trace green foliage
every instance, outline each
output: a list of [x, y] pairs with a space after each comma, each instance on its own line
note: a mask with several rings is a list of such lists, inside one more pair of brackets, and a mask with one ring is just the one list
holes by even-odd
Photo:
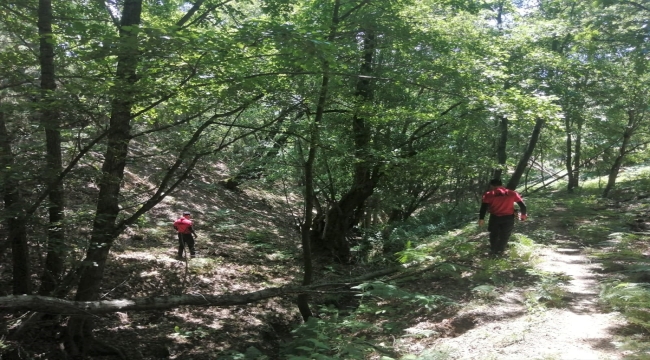
[[622, 312], [626, 317], [630, 323], [643, 327], [646, 331], [650, 331], [650, 312], [647, 310], [650, 309], [650, 283], [638, 283], [612, 282], [614, 283], [604, 284], [600, 295], [603, 302], [613, 309]]
[[357, 334], [375, 328], [373, 324], [355, 319], [354, 317], [344, 318], [339, 317], [338, 310], [331, 308], [321, 308], [321, 318], [313, 317], [292, 331], [294, 340], [284, 345], [282, 350], [283, 358], [295, 360], [304, 359], [322, 359], [361, 358], [372, 349], [365, 336]]
[[480, 285], [473, 288], [472, 289], [472, 293], [474, 293], [478, 298], [486, 300], [491, 300], [496, 298], [500, 295], [499, 294], [497, 290], [497, 287], [490, 285], [484, 284], [486, 285]]
[[215, 331], [208, 329], [204, 329], [200, 327], [192, 330], [184, 329], [178, 326], [174, 326], [174, 335], [179, 336], [184, 338], [188, 338], [197, 340], [206, 338], [213, 335]]
[[435, 259], [429, 255], [429, 250], [426, 246], [422, 246], [417, 248], [412, 248], [410, 241], [406, 241], [406, 248], [402, 251], [396, 253], [399, 263], [423, 262], [429, 260]]
[[5, 336], [3, 335], [4, 336], [0, 337], [0, 353], [9, 349], [9, 344], [7, 344], [5, 340]]
[[444, 296], [434, 295], [424, 295], [410, 292], [399, 288], [399, 287], [379, 281], [366, 283], [353, 287], [353, 289], [357, 289], [363, 292], [358, 296], [365, 297], [377, 297], [383, 299], [396, 299], [405, 304], [412, 304], [430, 310], [436, 310], [443, 306], [449, 306], [455, 304], [454, 301]]
[[521, 261], [526, 262], [530, 262], [535, 260], [537, 255], [537, 250], [541, 247], [534, 240], [522, 234], [514, 234], [515, 241], [511, 241], [509, 244], [510, 250], [509, 254], [511, 258], [515, 258]]
[[253, 230], [255, 231], [251, 231], [246, 234], [245, 238], [248, 243], [254, 244], [258, 244], [263, 243], [269, 240], [270, 235], [271, 236], [270, 232], [266, 231], [261, 231]]
[[565, 297], [567, 293], [565, 286], [571, 279], [567, 274], [547, 272], [533, 269], [527, 270], [530, 275], [538, 277], [534, 289], [526, 291], [524, 294], [526, 299], [526, 305], [529, 311], [536, 311], [544, 309], [548, 307], [563, 307], [566, 303]]
[[201, 258], [196, 258], [189, 262], [189, 269], [193, 274], [204, 275], [212, 273], [215, 270], [219, 268], [221, 260], [217, 258], [199, 257]]
[[[360, 298], [360, 305], [348, 316], [343, 317], [338, 310], [331, 307], [324, 307], [319, 310], [320, 316], [311, 318], [293, 331], [294, 340], [284, 346], [282, 352], [283, 358], [292, 359], [318, 359], [363, 358], [372, 351], [387, 352], [382, 350], [384, 345], [378, 344], [373, 341], [374, 337], [390, 334], [397, 335], [409, 326], [404, 321], [394, 318], [394, 314], [404, 311], [414, 311], [414, 309], [425, 309], [429, 311], [435, 311], [456, 304], [452, 300], [443, 296], [419, 294], [407, 291], [396, 286], [379, 281], [359, 285], [353, 288], [361, 291]], [[386, 319], [380, 325], [371, 319]]]

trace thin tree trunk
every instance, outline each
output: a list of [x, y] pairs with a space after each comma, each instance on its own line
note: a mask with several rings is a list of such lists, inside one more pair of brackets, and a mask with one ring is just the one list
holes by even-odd
[[573, 177], [574, 177], [572, 157], [573, 157], [572, 131], [571, 130], [571, 121], [568, 115], [565, 120], [566, 141], [565, 154], [565, 165], [567, 172], [568, 181], [567, 192], [572, 193], [574, 189], [573, 188], [574, 183]]
[[65, 205], [63, 183], [57, 180], [62, 170], [61, 139], [59, 128], [59, 115], [52, 98], [56, 89], [54, 61], [54, 48], [52, 32], [52, 7], [51, 0], [39, 0], [38, 23], [40, 42], [41, 90], [40, 114], [46, 137], [46, 154], [47, 168], [46, 179], [47, 183], [56, 183], [49, 194], [49, 223], [46, 259], [39, 290], [39, 295], [48, 295], [55, 289], [63, 271], [64, 241], [63, 221]]
[[[319, 145], [319, 127], [322, 121], [327, 101], [330, 77], [329, 72], [329, 62], [325, 60], [322, 67], [323, 73], [314, 122], [311, 129], [309, 148], [307, 160], [304, 164], [305, 200], [305, 208], [304, 221], [301, 228], [301, 238], [303, 250], [303, 257], [304, 271], [302, 285], [306, 286], [311, 284], [313, 277], [312, 255], [311, 248], [313, 217], [313, 210], [315, 205], [314, 178], [313, 168], [316, 158], [317, 149]], [[297, 296], [297, 304], [304, 321], [306, 321], [313, 315], [309, 306], [309, 295], [305, 293]], [[340, 0], [335, 0], [332, 16], [332, 22], [328, 36], [328, 41], [333, 40], [337, 33], [339, 18]]]
[[499, 141], [497, 147], [497, 155], [498, 167], [494, 170], [492, 178], [495, 179], [501, 179], [502, 173], [506, 166], [507, 156], [508, 127], [509, 123], [507, 117], [501, 116], [499, 124], [500, 136]]
[[579, 120], [577, 130], [573, 160], [573, 177], [569, 180], [573, 183], [570, 185], [571, 189], [575, 189], [579, 188], [580, 174], [581, 166], [580, 168], [581, 156], [581, 149], [582, 141], [581, 143], [582, 138], [581, 134], [582, 130], [582, 122], [583, 121]]
[[4, 188], [4, 204], [7, 221], [8, 241], [11, 245], [12, 251], [13, 287], [13, 295], [31, 294], [32, 289], [30, 275], [31, 275], [29, 253], [27, 238], [25, 221], [22, 215], [23, 210], [20, 192], [20, 184], [12, 172], [14, 168], [14, 159], [11, 148], [11, 144], [6, 125], [5, 112], [0, 110], [0, 164], [2, 172]]
[[506, 187], [509, 189], [514, 190], [518, 185], [521, 178], [524, 173], [530, 159], [534, 151], [540, 135], [543, 126], [545, 122], [545, 120], [538, 118], [536, 122], [527, 147], [525, 151], [522, 155], [515, 170], [508, 183]]
[[633, 111], [628, 111], [628, 122], [625, 130], [623, 134], [623, 139], [616, 158], [610, 169], [608, 177], [608, 181], [603, 191], [602, 198], [608, 198], [609, 194], [614, 187], [624, 159], [627, 153], [627, 148], [629, 144], [631, 138], [634, 133], [635, 129], [635, 117]]

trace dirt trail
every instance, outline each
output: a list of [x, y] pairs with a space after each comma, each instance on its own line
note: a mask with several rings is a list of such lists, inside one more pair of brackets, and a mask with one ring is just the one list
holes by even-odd
[[499, 359], [516, 360], [525, 359], [607, 360], [622, 359], [622, 351], [615, 348], [614, 331], [626, 324], [618, 313], [605, 313], [598, 305], [599, 284], [596, 271], [599, 265], [591, 263], [587, 256], [572, 242], [560, 240], [556, 244], [555, 249], [546, 248], [541, 255], [542, 262], [535, 267], [545, 271], [569, 275], [572, 279], [567, 285], [566, 307], [536, 311], [527, 311], [524, 294], [525, 289], [515, 289], [502, 295], [494, 302], [465, 311], [465, 315], [475, 319], [476, 326], [458, 337], [437, 339], [435, 349], [449, 353], [449, 359]]

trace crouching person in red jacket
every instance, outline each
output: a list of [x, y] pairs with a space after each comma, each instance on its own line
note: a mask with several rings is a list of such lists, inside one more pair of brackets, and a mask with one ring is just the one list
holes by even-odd
[[190, 221], [191, 215], [189, 211], [183, 212], [183, 216], [176, 220], [173, 225], [175, 230], [178, 232], [179, 247], [178, 248], [178, 260], [182, 259], [185, 245], [187, 245], [189, 249], [190, 255], [192, 258], [195, 257], [195, 240], [196, 234], [193, 228], [193, 224], [191, 220]]
[[504, 188], [500, 179], [494, 179], [490, 181], [490, 190], [485, 193], [482, 198], [482, 203], [479, 214], [479, 226], [484, 225], [484, 217], [489, 209], [490, 216], [488, 226], [491, 253], [494, 255], [502, 254], [505, 250], [514, 227], [514, 222], [515, 218], [514, 211], [514, 203], [518, 204], [520, 211], [520, 220], [524, 221], [527, 217], [527, 210], [522, 198], [516, 191]]

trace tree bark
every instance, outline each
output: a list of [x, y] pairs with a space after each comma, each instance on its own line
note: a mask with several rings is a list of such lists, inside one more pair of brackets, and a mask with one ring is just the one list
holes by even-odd
[[541, 130], [546, 120], [539, 118], [536, 121], [535, 125], [525, 152], [522, 155], [514, 172], [506, 186], [508, 189], [515, 190], [518, 185], [531, 157], [534, 152], [536, 146], [540, 136]]
[[[138, 28], [141, 18], [142, 0], [125, 0], [119, 31], [120, 40], [117, 59], [116, 84], [112, 91], [111, 113], [107, 145], [99, 187], [96, 212], [89, 247], [83, 261], [81, 275], [78, 285], [75, 301], [92, 301], [98, 298], [108, 255], [116, 233], [116, 220], [119, 213], [119, 196], [129, 147], [133, 101], [135, 93], [136, 69], [139, 60], [138, 39]], [[92, 337], [92, 318], [85, 316], [76, 316], [69, 319], [68, 328], [67, 348], [73, 356], [84, 356], [93, 350], [94, 341]]]
[[40, 51], [39, 58], [41, 70], [41, 88], [40, 111], [41, 122], [45, 130], [46, 144], [46, 159], [47, 163], [46, 182], [50, 184], [57, 183], [52, 188], [49, 194], [49, 217], [48, 240], [46, 247], [47, 251], [45, 266], [41, 278], [40, 295], [48, 295], [55, 289], [63, 272], [64, 250], [64, 232], [63, 228], [65, 201], [63, 183], [57, 179], [63, 168], [62, 163], [60, 125], [59, 114], [52, 99], [56, 90], [54, 56], [54, 49], [52, 29], [52, 7], [51, 0], [39, 0], [38, 21], [38, 28], [40, 40]]
[[[176, 308], [180, 306], [220, 307], [240, 305], [256, 302], [270, 298], [296, 294], [343, 292], [355, 292], [351, 287], [372, 279], [392, 274], [403, 270], [403, 266], [395, 266], [359, 276], [342, 282], [317, 284], [297, 287], [292, 286], [268, 288], [248, 293], [215, 295], [209, 294], [191, 294], [141, 298], [94, 301], [74, 301], [51, 297], [29, 295], [23, 296], [10, 296], [0, 297], [0, 312], [31, 311], [68, 315], [83, 315], [111, 313], [121, 311], [142, 311], [165, 310]], [[344, 286], [346, 290], [318, 290], [322, 288], [332, 288], [339, 289]]]
[[[359, 222], [362, 215], [365, 201], [372, 195], [380, 177], [378, 165], [374, 165], [370, 149], [371, 129], [361, 111], [356, 111], [352, 121], [352, 132], [354, 139], [355, 157], [353, 181], [351, 187], [334, 206], [327, 211], [326, 220], [322, 236], [324, 247], [331, 249], [340, 262], [347, 263], [350, 259], [350, 245], [346, 237], [351, 228]], [[376, 39], [372, 31], [363, 31], [363, 59], [360, 69], [360, 76], [357, 81], [356, 90], [358, 105], [361, 109], [372, 101], [374, 89], [371, 81], [372, 63], [376, 47]]]
[[573, 159], [573, 173], [572, 171], [573, 177], [569, 180], [573, 183], [569, 184], [569, 186], [572, 190], [579, 188], [580, 184], [580, 172], [581, 168], [580, 164], [581, 160], [582, 133], [582, 122], [579, 118], [577, 129], [575, 144]]
[[162, 297], [127, 299], [96, 301], [73, 301], [50, 297], [30, 295], [24, 296], [12, 296], [0, 297], [0, 312], [17, 311], [33, 311], [54, 314], [81, 316], [85, 317], [90, 314], [102, 314], [123, 311], [140, 311], [167, 310], [182, 306], [224, 307], [251, 303], [274, 297], [306, 292], [319, 292], [303, 288], [287, 288], [280, 287], [266, 289], [244, 294], [211, 295], [207, 294], [181, 295]]
[[13, 288], [13, 294], [17, 295], [24, 294], [31, 294], [30, 261], [26, 230], [26, 226], [23, 214], [22, 201], [20, 191], [20, 184], [13, 173], [14, 165], [14, 158], [11, 147], [11, 143], [6, 125], [5, 112], [0, 110], [0, 163], [2, 174], [4, 187], [3, 191], [4, 195], [4, 205], [7, 221], [8, 242], [11, 244], [12, 252]]
[[506, 116], [501, 116], [499, 124], [500, 136], [499, 141], [497, 147], [497, 154], [498, 168], [494, 169], [492, 179], [501, 179], [502, 173], [506, 166], [507, 156], [507, 151], [508, 129], [509, 122]]
[[571, 126], [571, 121], [569, 117], [570, 116], [566, 116], [565, 123], [566, 138], [565, 149], [566, 149], [565, 156], [565, 165], [567, 172], [568, 181], [567, 190], [569, 193], [573, 193], [573, 184], [575, 183], [574, 179], [573, 164], [572, 157], [573, 159], [573, 149], [572, 138], [573, 136]]
[[624, 159], [627, 154], [628, 149], [627, 148], [629, 144], [631, 138], [635, 131], [636, 126], [635, 125], [636, 121], [634, 113], [631, 109], [628, 113], [628, 122], [625, 130], [623, 134], [623, 139], [616, 158], [610, 169], [608, 176], [608, 181], [603, 191], [602, 196], [603, 198], [607, 198], [609, 194], [614, 187]]

